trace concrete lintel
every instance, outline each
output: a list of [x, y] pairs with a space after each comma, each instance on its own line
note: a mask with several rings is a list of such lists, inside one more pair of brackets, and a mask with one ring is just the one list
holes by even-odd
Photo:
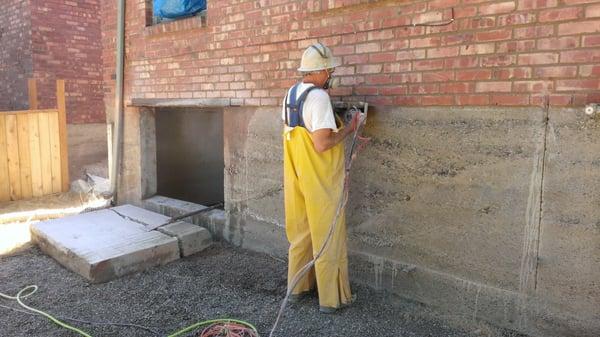
[[188, 99], [155, 99], [133, 98], [128, 106], [139, 107], [227, 107], [240, 105], [238, 100], [227, 98], [210, 98]]

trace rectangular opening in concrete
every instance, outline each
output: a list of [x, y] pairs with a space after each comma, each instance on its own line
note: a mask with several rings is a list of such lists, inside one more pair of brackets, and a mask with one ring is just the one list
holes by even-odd
[[224, 155], [223, 132], [223, 110], [218, 108], [186, 108], [166, 107], [156, 109], [156, 152], [157, 194], [163, 196], [209, 206], [224, 201]]

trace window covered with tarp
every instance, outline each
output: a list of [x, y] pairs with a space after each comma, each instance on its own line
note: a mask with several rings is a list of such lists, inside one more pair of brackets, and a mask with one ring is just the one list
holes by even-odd
[[195, 15], [206, 9], [207, 4], [207, 0], [153, 0], [153, 16], [159, 21], [166, 19], [176, 19]]

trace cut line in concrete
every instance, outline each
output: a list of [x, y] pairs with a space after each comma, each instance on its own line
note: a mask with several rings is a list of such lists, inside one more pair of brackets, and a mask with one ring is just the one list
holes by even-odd
[[[179, 200], [172, 198], [157, 195], [142, 201], [143, 207], [149, 210], [169, 216], [175, 217], [192, 212], [207, 208], [207, 206], [185, 201]], [[223, 232], [225, 225], [225, 211], [220, 209], [215, 209], [207, 212], [198, 214], [185, 219], [188, 222], [208, 229], [213, 235], [217, 235]]]

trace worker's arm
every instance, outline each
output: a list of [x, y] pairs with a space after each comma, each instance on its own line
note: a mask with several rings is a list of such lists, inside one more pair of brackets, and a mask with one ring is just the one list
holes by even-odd
[[319, 153], [324, 152], [330, 149], [345, 139], [349, 135], [353, 133], [356, 129], [358, 125], [359, 113], [356, 113], [349, 125], [338, 132], [334, 132], [332, 129], [322, 129], [316, 130], [310, 134], [311, 136], [315, 150]]

